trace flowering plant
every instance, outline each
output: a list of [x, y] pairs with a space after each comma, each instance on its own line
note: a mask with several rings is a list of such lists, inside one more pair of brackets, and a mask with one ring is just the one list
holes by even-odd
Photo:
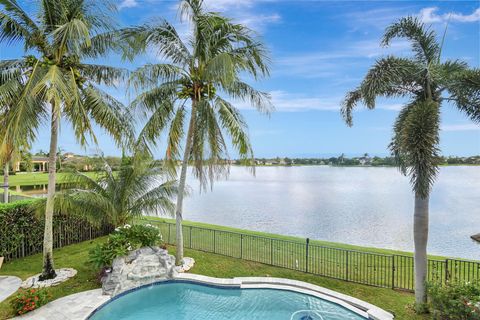
[[34, 310], [46, 304], [49, 299], [49, 295], [45, 289], [36, 289], [32, 288], [30, 289], [20, 289], [17, 294], [11, 302], [12, 306], [14, 309], [16, 315], [22, 315], [26, 313]]
[[432, 307], [434, 319], [451, 320], [480, 320], [480, 283], [463, 282], [449, 282], [445, 285], [433, 284], [429, 285], [429, 293], [430, 303]]
[[122, 227], [116, 228], [114, 232], [109, 235], [107, 242], [97, 246], [92, 250], [90, 252], [90, 262], [99, 268], [111, 267], [113, 260], [117, 257], [128, 255], [128, 252], [136, 249], [140, 247], [161, 245], [162, 239], [159, 229], [151, 225], [134, 225], [132, 226], [127, 224]]

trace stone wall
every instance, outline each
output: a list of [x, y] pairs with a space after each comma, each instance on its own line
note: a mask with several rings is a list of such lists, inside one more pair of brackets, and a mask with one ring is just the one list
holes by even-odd
[[143, 285], [155, 282], [174, 278], [176, 274], [175, 265], [175, 258], [171, 255], [169, 255], [167, 250], [162, 249], [158, 247], [145, 247], [132, 251], [128, 256], [116, 258], [113, 262], [112, 268], [102, 280], [102, 285], [103, 293], [114, 296], [127, 290]]

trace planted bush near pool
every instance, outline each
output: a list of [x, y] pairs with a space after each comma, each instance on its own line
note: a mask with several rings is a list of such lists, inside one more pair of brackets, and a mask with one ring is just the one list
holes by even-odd
[[156, 227], [149, 225], [136, 225], [130, 226], [128, 224], [122, 227], [116, 228], [114, 232], [110, 235], [105, 243], [98, 245], [90, 251], [90, 262], [98, 268], [103, 268], [110, 267], [115, 258], [127, 255], [131, 251], [142, 247], [159, 245], [163, 242], [160, 230]]
[[[0, 204], [0, 256], [4, 256], [6, 261], [38, 253], [42, 251], [43, 243], [44, 221], [43, 217], [36, 217], [34, 206], [36, 201], [43, 201], [36, 199], [6, 204]], [[54, 247], [56, 248], [91, 239], [108, 234], [113, 230], [113, 226], [107, 225], [95, 226], [84, 218], [74, 215], [58, 213], [54, 215], [53, 229], [54, 235]]]
[[428, 289], [431, 306], [433, 310], [433, 315], [434, 319], [443, 320], [480, 320], [480, 282], [450, 282], [444, 285], [434, 284], [429, 285]]
[[34, 310], [46, 304], [49, 299], [49, 295], [45, 289], [35, 289], [20, 289], [14, 298], [11, 302], [11, 304], [14, 310], [16, 315], [22, 315], [29, 312]]

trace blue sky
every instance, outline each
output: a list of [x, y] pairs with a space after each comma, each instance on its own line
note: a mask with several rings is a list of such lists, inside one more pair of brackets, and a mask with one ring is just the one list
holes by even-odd
[[[249, 124], [249, 130], [256, 157], [290, 156], [323, 156], [343, 153], [354, 155], [366, 153], [386, 156], [393, 123], [403, 100], [378, 100], [376, 110], [370, 111], [360, 106], [354, 115], [354, 127], [348, 128], [344, 123], [339, 112], [341, 102], [346, 92], [356, 87], [375, 60], [386, 54], [410, 55], [408, 43], [396, 40], [388, 50], [379, 46], [380, 38], [386, 26], [400, 17], [408, 15], [417, 15], [442, 35], [446, 22], [450, 20], [443, 52], [444, 58], [460, 58], [468, 62], [471, 66], [480, 67], [480, 1], [349, 1], [205, 0], [207, 6], [251, 27], [259, 33], [271, 51], [272, 62], [271, 77], [254, 84], [260, 89], [271, 93], [276, 110], [270, 117], [259, 114], [243, 103], [238, 104]], [[480, 154], [480, 127], [472, 123], [452, 106], [445, 104], [442, 113], [441, 149], [444, 155], [467, 155]], [[118, 19], [122, 25], [140, 24], [162, 17], [176, 22], [181, 33], [187, 33], [189, 28], [178, 23], [176, 8], [178, 1], [144, 0], [120, 0]], [[75, 142], [68, 124], [63, 123], [59, 146], [68, 151], [90, 154], [98, 148], [93, 145], [83, 149]], [[119, 154], [112, 142], [106, 135], [98, 130], [99, 147], [106, 155]], [[43, 128], [32, 150], [48, 150], [48, 130]], [[20, 48], [0, 46], [0, 59], [11, 58], [21, 55]], [[158, 61], [152, 53], [137, 59], [130, 68], [149, 62]], [[123, 88], [109, 91], [123, 102], [128, 103]], [[102, 63], [125, 65], [116, 57], [111, 57]], [[22, 4], [32, 5], [30, 1], [18, 1]], [[164, 153], [160, 148], [158, 157]]]

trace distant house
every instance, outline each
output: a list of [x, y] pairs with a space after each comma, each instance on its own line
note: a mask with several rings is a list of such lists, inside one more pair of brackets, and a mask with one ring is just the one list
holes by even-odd
[[64, 153], [63, 156], [66, 160], [67, 159], [74, 158], [76, 155], [75, 154], [71, 152], [66, 152], [68, 153]]
[[359, 161], [361, 165], [369, 165], [371, 162], [371, 158], [367, 156], [359, 158]]
[[[33, 171], [36, 172], [47, 172], [48, 170], [48, 164], [49, 158], [44, 156], [33, 156], [30, 162], [32, 163]], [[25, 161], [19, 161], [15, 163], [15, 172], [19, 172], [20, 170], [20, 164]]]

